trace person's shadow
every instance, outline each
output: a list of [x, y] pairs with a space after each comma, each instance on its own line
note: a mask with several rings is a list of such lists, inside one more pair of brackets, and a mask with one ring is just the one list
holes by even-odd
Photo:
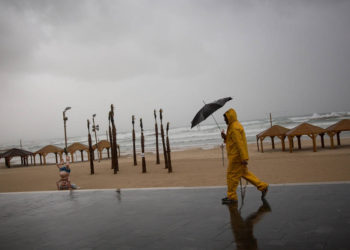
[[251, 214], [244, 220], [241, 216], [240, 212], [239, 212], [237, 204], [232, 204], [228, 205], [230, 215], [232, 231], [234, 235], [236, 243], [237, 249], [258, 249], [257, 241], [253, 234], [254, 225], [259, 222], [265, 213], [272, 211], [270, 206], [264, 198], [262, 201], [263, 203], [256, 212]]

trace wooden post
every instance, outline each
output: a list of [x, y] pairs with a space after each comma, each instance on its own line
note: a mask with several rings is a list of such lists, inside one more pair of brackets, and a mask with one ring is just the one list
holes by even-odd
[[340, 146], [341, 145], [340, 138], [340, 132], [335, 133], [337, 134], [337, 145]]
[[274, 138], [272, 135], [271, 137], [272, 149], [275, 149]]
[[293, 151], [293, 137], [292, 136], [288, 136], [289, 146], [289, 152], [292, 153]]
[[135, 121], [133, 120], [135, 120], [135, 116], [133, 114], [132, 116], [132, 127], [133, 125], [132, 133], [133, 149], [133, 154], [134, 166], [137, 166], [136, 150], [136, 145], [135, 143], [136, 139], [134, 125]]
[[144, 140], [143, 127], [142, 118], [140, 119], [141, 135], [141, 145], [142, 155], [141, 153], [142, 161], [142, 173], [146, 173], [147, 172], [146, 169], [146, 162], [145, 158], [144, 145]]
[[108, 160], [110, 157], [109, 149], [111, 148], [107, 148], [107, 154]]
[[43, 157], [44, 165], [46, 165], [46, 154], [43, 154]]
[[168, 168], [167, 156], [166, 147], [164, 135], [164, 131], [162, 121], [163, 117], [162, 115], [163, 111], [161, 108], [159, 111], [160, 115], [161, 127], [161, 134], [163, 147], [163, 151], [165, 164], [165, 168]]
[[81, 161], [83, 162], [84, 161], [83, 150], [80, 150], [81, 154]]
[[56, 151], [55, 156], [56, 164], [58, 164], [57, 152]]
[[71, 152], [71, 156], [72, 164], [74, 161], [74, 154], [75, 153]]
[[285, 150], [285, 136], [281, 136], [282, 148], [283, 153]]
[[5, 159], [5, 164], [9, 169], [10, 167], [10, 160], [7, 156]]
[[111, 168], [112, 170], [114, 165], [113, 146], [112, 130], [111, 127], [111, 112], [110, 110], [108, 118], [109, 120], [109, 137], [110, 141], [111, 155]]
[[156, 110], [154, 110], [155, 125], [155, 129], [156, 143], [156, 164], [160, 164], [159, 149], [158, 133], [158, 128], [157, 121]]
[[321, 141], [321, 145], [323, 149], [325, 147], [324, 140], [324, 135], [325, 135], [323, 132], [321, 135], [320, 133]]
[[301, 136], [299, 135], [297, 136], [298, 144], [298, 149], [301, 149], [301, 139], [300, 141]]
[[264, 137], [260, 137], [260, 138], [261, 152], [264, 153], [263, 147], [263, 143]]
[[316, 152], [317, 151], [316, 146], [316, 135], [314, 134], [312, 134], [313, 146], [313, 151]]
[[171, 156], [170, 144], [169, 139], [168, 133], [169, 129], [169, 121], [167, 124], [166, 133], [166, 137], [167, 149], [168, 165], [168, 173], [171, 173], [172, 171]]
[[256, 138], [258, 153], [260, 151], [259, 148], [259, 137], [257, 135]]
[[94, 169], [93, 154], [92, 141], [90, 131], [90, 123], [88, 119], [87, 122], [88, 132], [88, 136], [89, 152], [90, 168], [90, 172], [92, 176], [94, 173]]
[[332, 132], [328, 132], [328, 134], [330, 138], [330, 140], [331, 148], [334, 149], [334, 137], [333, 139], [334, 133]]
[[34, 164], [35, 167], [36, 165], [36, 154], [33, 154]]
[[115, 165], [113, 166], [114, 172], [115, 175], [119, 170], [118, 156], [117, 151], [117, 142], [116, 133], [116, 129], [114, 121], [114, 107], [112, 103], [111, 105], [111, 119], [112, 129], [113, 145], [113, 149], [112, 147], [113, 152], [112, 156], [114, 157], [114, 163]]
[[42, 165], [42, 155], [43, 154], [39, 153], [40, 159], [40, 165]]

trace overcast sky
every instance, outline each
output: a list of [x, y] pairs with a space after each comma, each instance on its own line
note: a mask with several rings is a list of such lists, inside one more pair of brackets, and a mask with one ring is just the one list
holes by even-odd
[[266, 117], [270, 111], [274, 116], [297, 115], [317, 112], [350, 111], [350, 1], [323, 0], [297, 1], [264, 1], [170, 0], [78, 1], [0, 0], [0, 109], [1, 119], [0, 144], [7, 142], [16, 142], [21, 138], [25, 140], [63, 137], [62, 112], [67, 105], [73, 107], [68, 112], [68, 135], [73, 136], [87, 134], [86, 119], [97, 113], [96, 120], [104, 132], [107, 128], [110, 103], [115, 104], [116, 126], [121, 131], [128, 131], [131, 126], [131, 115], [144, 118], [145, 128], [154, 127], [153, 110], [163, 108], [165, 121], [170, 121], [172, 126], [190, 125], [191, 120], [202, 105], [202, 100], [209, 102], [222, 97], [231, 96], [235, 98], [216, 114], [218, 120], [228, 107], [236, 108], [240, 121]]

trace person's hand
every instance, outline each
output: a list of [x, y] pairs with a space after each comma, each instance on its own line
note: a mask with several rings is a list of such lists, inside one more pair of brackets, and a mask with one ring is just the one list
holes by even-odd
[[240, 163], [243, 165], [248, 165], [248, 161], [246, 160], [244, 160]]
[[221, 136], [225, 141], [226, 139], [226, 135], [224, 131], [225, 130], [222, 130], [221, 135]]

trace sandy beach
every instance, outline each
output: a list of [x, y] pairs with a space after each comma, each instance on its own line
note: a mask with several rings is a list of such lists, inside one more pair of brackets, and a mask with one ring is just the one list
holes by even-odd
[[[226, 185], [226, 154], [225, 158], [225, 168], [222, 163], [221, 149], [218, 147], [208, 150], [196, 149], [172, 152], [173, 173], [169, 174], [164, 167], [164, 162], [161, 155], [161, 165], [155, 165], [156, 159], [154, 154], [146, 153], [147, 173], [141, 174], [141, 159], [138, 155], [138, 166], [133, 166], [132, 156], [119, 158], [120, 171], [115, 176], [111, 168], [111, 163], [108, 158], [99, 162], [95, 161], [95, 175], [90, 175], [89, 162], [76, 162], [71, 164], [71, 181], [76, 184], [82, 189], [139, 188], [150, 187], [182, 187], [205, 186], [221, 186]], [[302, 150], [297, 150], [292, 153], [281, 151], [281, 145], [277, 142], [276, 149], [272, 150], [267, 139], [264, 145], [264, 153], [257, 152], [256, 144], [249, 144], [249, 152], [250, 156], [249, 169], [261, 179], [272, 184], [291, 183], [314, 182], [345, 181], [350, 181], [350, 138], [342, 138], [342, 146], [330, 150], [328, 141], [326, 141], [326, 148], [317, 147], [318, 152], [313, 152], [310, 140], [302, 141]], [[56, 182], [59, 177], [56, 165], [17, 167], [8, 169], [2, 166], [0, 170], [0, 192], [11, 192], [34, 191], [56, 190]]]

